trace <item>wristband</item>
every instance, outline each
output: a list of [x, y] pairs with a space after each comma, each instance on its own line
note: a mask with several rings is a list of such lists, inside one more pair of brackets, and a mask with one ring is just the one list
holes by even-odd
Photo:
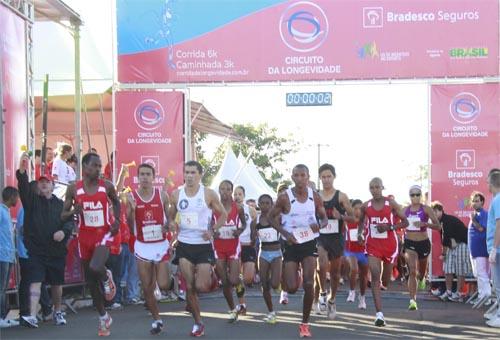
[[394, 231], [396, 230], [396, 226], [395, 225], [391, 225], [389, 229], [389, 230]]

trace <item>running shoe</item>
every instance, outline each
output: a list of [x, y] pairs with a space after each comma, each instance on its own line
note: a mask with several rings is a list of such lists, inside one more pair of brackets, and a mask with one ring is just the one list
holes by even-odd
[[325, 314], [326, 313], [328, 308], [327, 303], [327, 294], [326, 292], [324, 293], [320, 293], [319, 299], [318, 302], [318, 309], [319, 313]]
[[453, 292], [449, 298], [450, 301], [455, 302], [464, 302], [465, 298], [465, 296], [459, 293], [455, 292], [454, 293]]
[[67, 322], [66, 321], [62, 312], [60, 311], [54, 311], [53, 316], [53, 320], [55, 325], [66, 325]]
[[110, 334], [110, 327], [112, 323], [112, 319], [110, 315], [107, 312], [106, 315], [104, 317], [100, 317], [99, 320], [98, 332], [98, 336], [109, 336]]
[[366, 310], [367, 307], [366, 304], [365, 296], [359, 295], [359, 300], [358, 307], [359, 309]]
[[438, 297], [443, 301], [449, 301], [451, 297], [451, 292], [446, 291], [441, 295]]
[[382, 312], [377, 312], [376, 315], [375, 326], [380, 327], [382, 327], [386, 325], [384, 317]]
[[200, 337], [204, 335], [204, 325], [202, 324], [197, 324], [195, 323], [191, 332], [190, 335], [194, 337]]
[[354, 290], [349, 290], [349, 293], [346, 301], [349, 302], [354, 302], [355, 300], [355, 296], [356, 294]]
[[246, 315], [247, 311], [246, 305], [244, 304], [238, 304], [236, 307], [236, 308], [238, 315], [244, 315], [242, 316]]
[[236, 308], [234, 309], [233, 310], [229, 312], [229, 317], [228, 322], [231, 323], [235, 323], [238, 319], [238, 313]]
[[499, 328], [500, 328], [500, 316], [497, 315], [496, 317], [492, 318], [485, 323], [490, 327]]
[[31, 328], [38, 328], [38, 320], [36, 317], [30, 316], [22, 316], [21, 318], [23, 326], [24, 326]]
[[285, 291], [281, 291], [280, 298], [280, 304], [284, 305], [288, 304], [289, 300], [288, 302], [288, 293]]
[[329, 300], [328, 303], [328, 312], [327, 314], [328, 318], [332, 320], [336, 318], [336, 305], [334, 300]]
[[154, 320], [152, 324], [152, 327], [150, 331], [150, 334], [155, 335], [157, 335], [162, 332], [164, 326], [162, 320]]
[[116, 293], [116, 287], [113, 278], [112, 272], [108, 269], [106, 271], [107, 276], [107, 280], [103, 282], [103, 291], [105, 300], [110, 301], [112, 301]]
[[276, 314], [275, 312], [270, 312], [264, 317], [264, 321], [269, 324], [276, 324], [277, 321]]
[[[0, 319], [0, 328], [7, 328], [19, 326], [20, 322], [17, 321], [12, 319], [8, 319], [4, 318], [6, 319]], [[20, 320], [22, 320], [21, 318]]]
[[421, 290], [425, 290], [426, 288], [426, 283], [425, 279], [421, 279], [423, 280], [419, 280], [418, 283], [418, 289]]
[[308, 337], [312, 337], [312, 335], [310, 331], [309, 324], [301, 323], [299, 326], [299, 337], [301, 338]]
[[409, 305], [408, 310], [414, 311], [418, 310], [418, 307], [416, 301], [412, 299], [410, 299], [410, 301]]
[[493, 311], [484, 313], [483, 316], [485, 319], [490, 320], [494, 318], [495, 318], [496, 314], [497, 314], [497, 310], [495, 308]]

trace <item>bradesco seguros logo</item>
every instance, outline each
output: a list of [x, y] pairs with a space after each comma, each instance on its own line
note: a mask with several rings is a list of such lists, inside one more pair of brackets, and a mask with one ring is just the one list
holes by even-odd
[[450, 113], [452, 118], [457, 122], [463, 124], [467, 124], [472, 122], [477, 119], [481, 111], [481, 104], [479, 100], [476, 96], [471, 93], [467, 92], [461, 92], [452, 99], [450, 103]]
[[134, 116], [135, 122], [141, 129], [149, 131], [157, 129], [161, 125], [165, 118], [165, 114], [162, 105], [158, 102], [152, 99], [145, 99], [139, 103], [135, 109]]
[[299, 52], [309, 52], [314, 50], [321, 46], [327, 38], [329, 27], [328, 20], [323, 10], [317, 4], [307, 1], [300, 1], [292, 4], [285, 9], [281, 16], [279, 24], [280, 36], [285, 45], [294, 51]]

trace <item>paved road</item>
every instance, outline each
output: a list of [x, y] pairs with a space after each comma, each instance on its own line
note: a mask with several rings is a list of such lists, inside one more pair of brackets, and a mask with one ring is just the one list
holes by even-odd
[[[429, 296], [423, 294], [419, 299], [419, 310], [415, 312], [407, 311], [408, 296], [403, 292], [384, 292], [384, 312], [388, 326], [379, 329], [373, 325], [375, 314], [371, 297], [367, 299], [368, 311], [359, 311], [356, 304], [349, 304], [345, 302], [347, 292], [343, 291], [338, 295], [338, 315], [336, 320], [332, 321], [323, 316], [313, 315], [311, 321], [313, 337], [319, 339], [348, 339], [414, 338], [429, 339], [433, 338], [448, 339], [500, 339], [500, 329], [491, 329], [486, 326], [482, 317], [483, 311], [477, 311], [464, 304], [440, 302]], [[221, 294], [214, 294], [201, 299], [202, 313], [206, 327], [206, 339], [271, 339], [298, 338], [298, 326], [301, 315], [301, 294], [291, 296], [289, 304], [285, 306], [277, 305], [278, 323], [274, 325], [268, 325], [261, 321], [266, 312], [263, 301], [257, 290], [253, 289], [249, 293], [248, 300], [249, 310], [247, 316], [243, 316], [235, 325], [227, 323], [227, 306]], [[39, 329], [30, 329], [19, 327], [1, 330], [1, 339], [84, 339], [97, 338], [97, 313], [91, 308], [82, 308], [75, 314], [67, 314], [68, 325], [59, 328], [49, 323], [41, 324]], [[142, 306], [127, 306], [124, 310], [112, 312], [113, 320], [111, 339], [152, 339], [149, 330], [151, 320]], [[162, 303], [160, 308], [166, 324], [166, 331], [157, 337], [173, 339], [187, 338], [192, 326], [192, 318], [184, 310], [184, 302]]]

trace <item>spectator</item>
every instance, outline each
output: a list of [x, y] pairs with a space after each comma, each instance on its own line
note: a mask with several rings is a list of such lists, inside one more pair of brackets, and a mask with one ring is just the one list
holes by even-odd
[[38, 328], [38, 322], [36, 316], [42, 282], [46, 282], [51, 285], [51, 294], [54, 304], [53, 320], [56, 325], [62, 325], [66, 324], [61, 308], [62, 292], [62, 285], [64, 281], [64, 273], [67, 250], [66, 242], [71, 234], [73, 226], [73, 220], [65, 223], [61, 220], [61, 214], [63, 210], [63, 202], [52, 194], [53, 184], [50, 179], [42, 175], [37, 182], [29, 183], [27, 174], [28, 158], [27, 154], [23, 154], [16, 174], [20, 196], [25, 211], [24, 228], [24, 242], [29, 254], [30, 288], [30, 316], [21, 317], [29, 327]]
[[[445, 214], [443, 206], [440, 202], [433, 202], [432, 207], [436, 215], [442, 226], [442, 256], [444, 259], [444, 268], [446, 283], [446, 291], [439, 297], [444, 301], [448, 300], [458, 302], [463, 300], [463, 296], [460, 295], [465, 282], [465, 276], [471, 273], [470, 257], [467, 242], [467, 229], [463, 222], [456, 217], [451, 215]], [[452, 288], [454, 275], [457, 275], [457, 291], [452, 294]]]
[[473, 192], [471, 195], [471, 205], [473, 209], [470, 216], [470, 222], [468, 228], [468, 242], [471, 259], [473, 273], [477, 280], [478, 290], [478, 298], [477, 303], [486, 301], [491, 295], [491, 289], [489, 275], [490, 269], [489, 271], [488, 254], [486, 244], [486, 233], [488, 216], [488, 212], [483, 207], [485, 202], [485, 198], [483, 194], [479, 192]]
[[[23, 240], [24, 226], [24, 208], [20, 208], [18, 212], [16, 220], [17, 220], [16, 227], [16, 243], [20, 269], [19, 296], [19, 316], [21, 325], [30, 327], [29, 326], [22, 317], [30, 315], [30, 282], [31, 278], [28, 257], [28, 253]], [[47, 289], [46, 284], [42, 282], [40, 299], [41, 311], [41, 318], [43, 321], [47, 321], [52, 318], [52, 307]]]
[[9, 209], [17, 204], [19, 196], [18, 189], [7, 185], [2, 191], [2, 203], [0, 203], [0, 328], [16, 326], [20, 324], [16, 321], [6, 319], [7, 315], [7, 298], [6, 291], [8, 287], [11, 271], [15, 262], [15, 248], [13, 240], [13, 225]]
[[53, 192], [58, 198], [63, 199], [65, 195], [68, 184], [76, 180], [76, 176], [74, 170], [67, 164], [67, 160], [72, 156], [72, 146], [66, 143], [59, 143], [57, 149], [57, 155], [55, 159], [52, 167], [52, 171], [51, 175], [56, 184], [55, 184]]
[[[51, 176], [52, 174], [52, 170], [54, 157], [54, 153], [52, 148], [50, 147], [46, 147], [45, 152], [45, 171], [44, 171], [47, 176]], [[34, 177], [37, 178], [39, 177]]]
[[[493, 197], [488, 213], [487, 232], [487, 247], [489, 254], [489, 259], [492, 271], [493, 281], [497, 299], [498, 306], [500, 306], [500, 169], [492, 169], [488, 176], [488, 181], [489, 191], [492, 193]], [[490, 321], [487, 321], [487, 325], [491, 327], [500, 328], [500, 307], [497, 307], [496, 311], [492, 311], [491, 315], [485, 315], [485, 317], [489, 317]]]
[[36, 149], [35, 152], [35, 178], [39, 178], [41, 174], [41, 151], [40, 149]]

